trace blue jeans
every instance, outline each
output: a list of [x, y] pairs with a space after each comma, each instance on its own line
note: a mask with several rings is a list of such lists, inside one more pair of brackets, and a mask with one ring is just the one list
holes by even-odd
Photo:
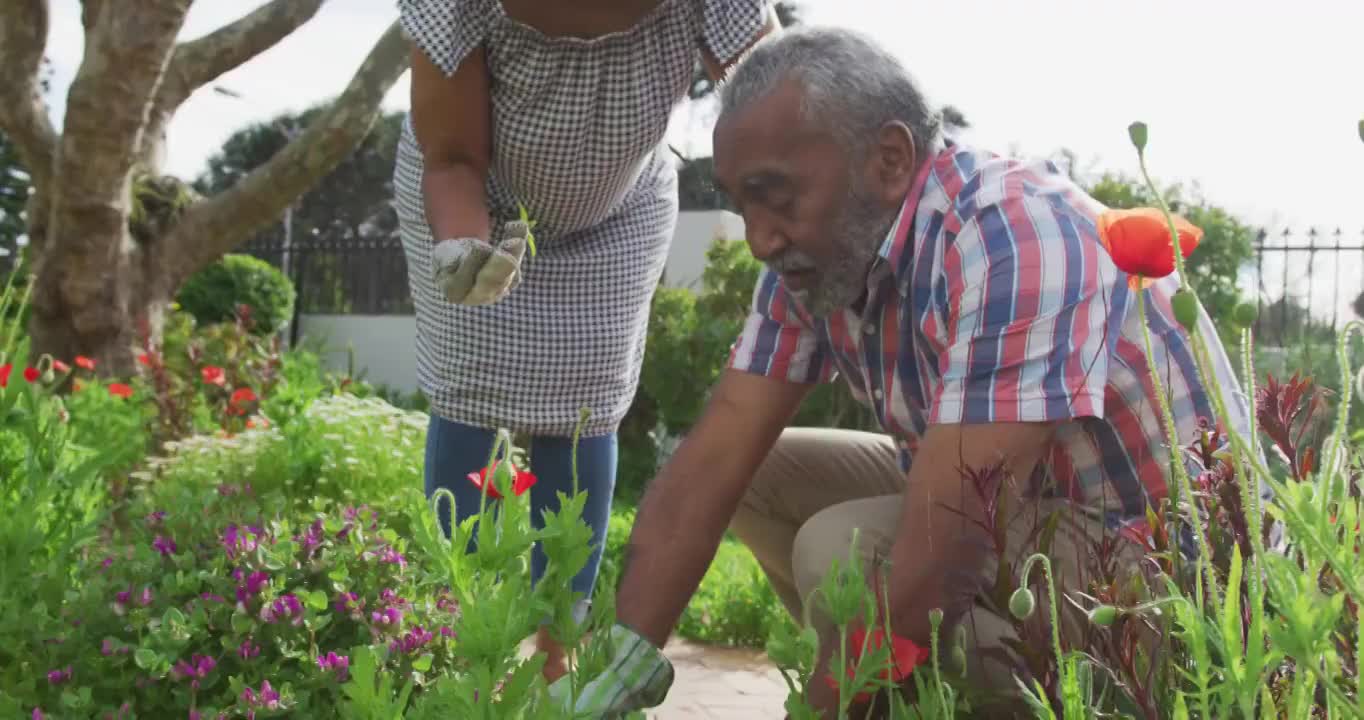
[[[425, 461], [425, 490], [428, 500], [437, 488], [445, 488], [454, 494], [458, 524], [477, 513], [480, 506], [480, 492], [466, 476], [485, 467], [496, 436], [494, 430], [456, 423], [432, 414], [427, 435]], [[586, 564], [573, 579], [570, 589], [581, 594], [584, 601], [590, 600], [599, 569], [609, 523], [618, 461], [617, 435], [608, 435], [578, 438], [578, 489], [587, 494], [582, 520], [592, 529], [592, 552]], [[571, 496], [573, 489], [572, 460], [573, 438], [536, 436], [532, 438], [529, 450], [530, 471], [538, 477], [530, 491], [532, 525], [538, 529], [544, 528], [543, 511], [559, 511], [558, 492]], [[532, 550], [531, 569], [533, 585], [537, 584], [545, 571], [546, 559], [538, 542]], [[448, 503], [441, 503], [438, 520], [448, 538], [451, 528]], [[476, 538], [471, 538], [468, 550], [472, 552], [476, 546]]]

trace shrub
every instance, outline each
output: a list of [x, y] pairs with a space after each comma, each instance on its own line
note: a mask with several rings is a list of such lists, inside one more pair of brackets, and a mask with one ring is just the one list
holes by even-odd
[[297, 293], [288, 277], [269, 263], [249, 255], [229, 254], [190, 277], [178, 292], [178, 303], [202, 325], [234, 321], [238, 315], [240, 306], [246, 306], [255, 320], [251, 331], [266, 335], [279, 331], [291, 320]]

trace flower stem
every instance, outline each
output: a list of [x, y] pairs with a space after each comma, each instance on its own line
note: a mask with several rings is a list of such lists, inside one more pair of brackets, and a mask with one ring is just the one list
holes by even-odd
[[[1201, 610], [1203, 602], [1202, 593], [1203, 579], [1197, 577], [1203, 574], [1206, 566], [1208, 590], [1216, 605], [1220, 605], [1219, 594], [1211, 566], [1212, 556], [1199, 518], [1197, 504], [1193, 494], [1187, 467], [1179, 456], [1180, 443], [1177, 426], [1154, 358], [1146, 307], [1144, 289], [1137, 291], [1137, 303], [1145, 347], [1145, 355], [1157, 398], [1165, 423], [1171, 455], [1171, 462], [1182, 499], [1187, 504], [1189, 516], [1199, 548], [1201, 557], [1196, 564], [1195, 570], [1199, 590], [1198, 599]], [[1179, 538], [1176, 534], [1175, 543], [1178, 552]]]
[[1051, 632], [1053, 647], [1057, 663], [1058, 679], [1065, 671], [1065, 665], [1060, 643], [1060, 637], [1058, 601], [1050, 560], [1047, 556], [1040, 553], [1035, 553], [1027, 559], [1020, 574], [1019, 587], [1026, 587], [1028, 583], [1028, 577], [1033, 563], [1041, 563], [1047, 580], [1049, 597], [1048, 602], [1051, 619]]

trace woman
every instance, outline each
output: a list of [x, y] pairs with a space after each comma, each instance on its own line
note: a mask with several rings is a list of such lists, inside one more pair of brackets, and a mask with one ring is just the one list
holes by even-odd
[[[402, 26], [413, 43], [411, 111], [400, 141], [394, 185], [417, 320], [417, 376], [432, 409], [426, 452], [425, 491], [448, 488], [456, 497], [456, 523], [478, 511], [479, 491], [466, 477], [486, 464], [497, 427], [531, 435], [531, 470], [539, 479], [530, 491], [533, 519], [557, 507], [556, 492], [572, 492], [571, 439], [583, 408], [590, 410], [578, 448], [579, 487], [588, 497], [583, 519], [592, 527], [593, 554], [571, 585], [587, 599], [593, 591], [609, 519], [617, 462], [616, 431], [636, 392], [651, 301], [667, 257], [677, 215], [676, 173], [663, 140], [672, 110], [689, 86], [698, 55], [714, 80], [747, 48], [778, 25], [767, 0], [400, 0]], [[541, 630], [536, 643], [548, 656], [544, 674], [551, 682], [565, 672], [564, 652]], [[522, 206], [534, 223], [535, 254], [525, 253], [525, 225], [513, 222]], [[532, 581], [543, 575], [545, 559], [538, 546], [532, 554]]]

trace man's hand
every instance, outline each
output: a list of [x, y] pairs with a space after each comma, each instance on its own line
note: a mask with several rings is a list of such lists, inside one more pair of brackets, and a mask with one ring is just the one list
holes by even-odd
[[640, 507], [626, 551], [626, 559], [616, 601], [618, 617], [657, 647], [662, 647], [706, 571], [747, 486], [810, 387], [729, 369], [722, 375], [701, 418], [650, 487]]
[[1054, 425], [1042, 423], [993, 423], [973, 425], [938, 425], [929, 427], [915, 452], [904, 496], [904, 508], [898, 534], [890, 553], [889, 604], [893, 631], [926, 648], [930, 642], [929, 611], [941, 608], [950, 623], [961, 614], [978, 585], [989, 551], [988, 539], [975, 523], [985, 521], [983, 505], [969, 478], [999, 467], [998, 482], [1012, 483], [1024, 490], [1036, 465], [1049, 449]]
[[614, 720], [629, 712], [658, 706], [662, 702], [673, 680], [673, 668], [665, 656], [655, 647], [628, 628], [618, 624], [609, 629], [610, 662], [602, 674], [586, 682], [578, 691], [576, 699], [572, 697], [572, 677], [566, 675], [550, 686], [550, 695], [555, 706], [562, 710], [566, 717]]

